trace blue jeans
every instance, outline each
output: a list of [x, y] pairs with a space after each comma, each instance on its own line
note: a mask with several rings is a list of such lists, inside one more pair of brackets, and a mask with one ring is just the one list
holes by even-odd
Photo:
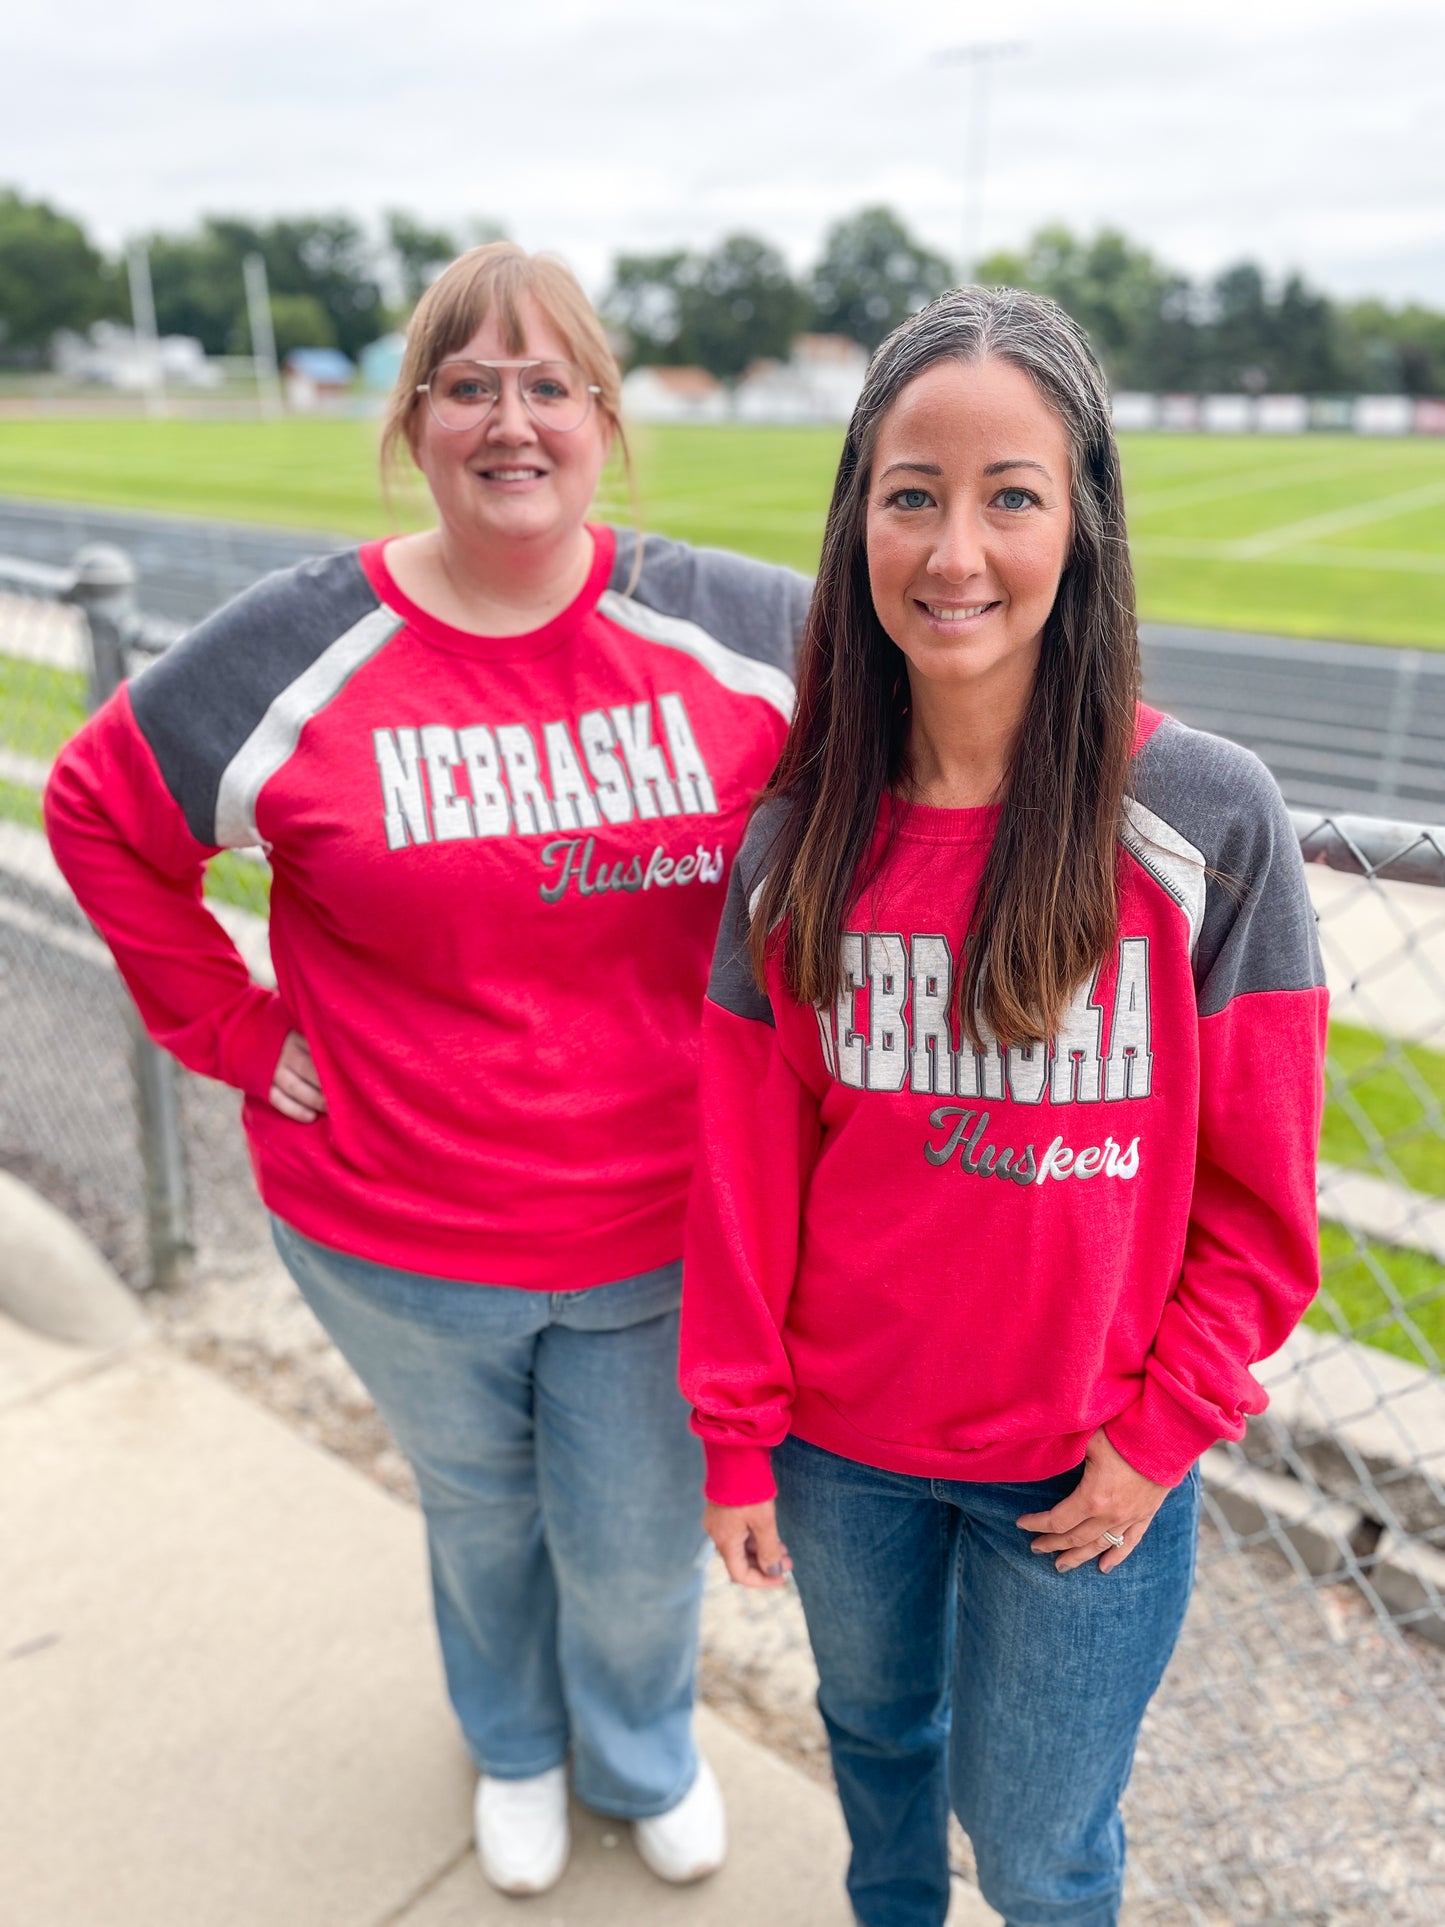
[[950, 1802], [974, 1845], [982, 1893], [1012, 1927], [1115, 1927], [1123, 1882], [1124, 1834], [1119, 1808], [1143, 1715], [1177, 1640], [1192, 1582], [1199, 1504], [1197, 1471], [1170, 1493], [1132, 1557], [1106, 1576], [1095, 1563], [1061, 1574], [1013, 1521], [1058, 1503], [1077, 1483], [1082, 1467], [1048, 1480], [1016, 1484], [947, 1482], [897, 1474], [855, 1463], [791, 1437], [773, 1453], [781, 1534], [789, 1549], [820, 1676], [819, 1700], [853, 1848], [847, 1890], [862, 1927], [941, 1927], [948, 1910], [947, 1814]]
[[365, 1385], [416, 1474], [427, 1531], [437, 1626], [450, 1695], [475, 1763], [502, 1779], [531, 1777], [572, 1758], [577, 1797], [600, 1813], [631, 1819], [665, 1813], [687, 1792], [698, 1770], [691, 1721], [702, 1581], [701, 1454], [676, 1385], [680, 1264], [587, 1291], [552, 1293], [453, 1282], [387, 1268], [317, 1245], [273, 1218], [276, 1247], [309, 1305]]

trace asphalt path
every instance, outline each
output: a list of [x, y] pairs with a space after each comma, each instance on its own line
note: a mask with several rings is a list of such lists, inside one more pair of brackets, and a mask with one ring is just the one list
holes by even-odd
[[[1445, 823], [1445, 648], [1438, 652], [1147, 624], [1142, 627], [1145, 698], [1193, 726], [1232, 738], [1259, 753], [1295, 807], [1388, 816], [1410, 821]], [[64, 566], [86, 542], [113, 542], [129, 551], [140, 576], [142, 605], [147, 613], [191, 623], [269, 571], [349, 544], [342, 536], [109, 511], [74, 505], [0, 499], [0, 553]]]

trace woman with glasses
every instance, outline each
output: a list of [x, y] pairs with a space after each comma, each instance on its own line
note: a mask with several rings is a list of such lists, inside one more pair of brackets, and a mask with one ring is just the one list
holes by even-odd
[[[691, 1880], [722, 1860], [725, 1828], [715, 1780], [695, 1752], [690, 1723], [701, 1577], [700, 1454], [674, 1383], [683, 1209], [692, 1160], [700, 1005], [731, 859], [784, 736], [807, 584], [789, 571], [591, 523], [587, 513], [620, 424], [618, 370], [596, 315], [562, 264], [498, 242], [456, 260], [420, 301], [383, 431], [387, 459], [404, 446], [431, 490], [434, 527], [282, 571], [241, 595], [102, 709], [61, 756], [46, 799], [51, 841], [81, 903], [106, 936], [152, 1034], [191, 1068], [239, 1086], [254, 1165], [282, 1257], [311, 1306], [366, 1384], [414, 1468], [427, 1528], [437, 1624], [453, 1704], [478, 1767], [477, 1840], [486, 1876], [507, 1892], [540, 1892], [558, 1879], [568, 1854], [566, 1759], [582, 1802], [633, 1823], [642, 1857], [663, 1879]], [[257, 987], [200, 899], [203, 864], [218, 848], [260, 845], [271, 859], [274, 992]]]

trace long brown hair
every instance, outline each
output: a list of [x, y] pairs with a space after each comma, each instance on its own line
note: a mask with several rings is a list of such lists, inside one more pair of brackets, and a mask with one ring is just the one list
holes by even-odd
[[783, 802], [752, 924], [751, 950], [759, 980], [781, 924], [785, 985], [802, 1003], [831, 1003], [842, 988], [841, 941], [886, 790], [907, 790], [909, 687], [905, 659], [878, 619], [870, 593], [865, 534], [872, 461], [882, 419], [907, 384], [940, 360], [1008, 362], [1028, 375], [1067, 433], [1071, 455], [1072, 547], [1043, 633], [1038, 670], [1005, 778], [998, 824], [979, 889], [956, 991], [961, 1031], [978, 1046], [983, 1024], [1006, 1042], [1043, 1041], [1054, 1033], [1073, 994], [1115, 944], [1118, 922], [1117, 841], [1136, 724], [1139, 664], [1132, 574], [1126, 542], [1121, 473], [1105, 379], [1080, 329], [1056, 303], [1022, 291], [969, 288], [946, 293], [894, 331], [876, 351], [848, 429], [827, 519], [817, 584], [801, 649], [797, 706], [781, 759], [764, 796]]

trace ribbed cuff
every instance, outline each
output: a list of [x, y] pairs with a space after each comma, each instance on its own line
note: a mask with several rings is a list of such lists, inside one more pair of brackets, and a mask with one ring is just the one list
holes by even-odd
[[1225, 1437], [1242, 1437], [1243, 1424], [1232, 1430], [1224, 1423], [1224, 1413], [1216, 1411], [1210, 1421], [1191, 1413], [1162, 1390], [1152, 1375], [1146, 1374], [1139, 1398], [1103, 1427], [1109, 1441], [1134, 1469], [1153, 1482], [1170, 1487], [1179, 1485], [1202, 1454]]
[[725, 1506], [743, 1506], [770, 1500], [776, 1496], [776, 1485], [772, 1475], [770, 1448], [724, 1443], [703, 1439], [706, 1468], [704, 1495], [710, 1503]]

